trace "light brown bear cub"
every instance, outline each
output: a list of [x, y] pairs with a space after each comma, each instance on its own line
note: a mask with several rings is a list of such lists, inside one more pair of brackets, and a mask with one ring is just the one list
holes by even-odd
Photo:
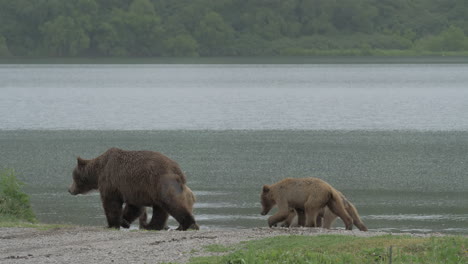
[[[145, 209], [144, 209], [142, 214], [140, 215], [139, 219], [139, 223], [140, 229], [146, 229], [153, 230], [159, 228], [159, 226], [163, 224], [164, 223], [159, 223], [151, 221], [148, 224], [147, 219], [147, 213]], [[188, 209], [192, 212], [194, 203], [195, 203], [196, 199], [191, 189], [187, 186], [185, 186], [186, 190], [184, 190], [184, 198], [183, 196], [184, 202], [182, 203], [186, 204]], [[199, 227], [195, 224], [194, 224], [188, 228], [190, 229], [199, 229]], [[182, 230], [182, 226], [180, 224], [176, 230]], [[169, 229], [169, 228], [165, 222], [164, 225], [164, 229]], [[153, 217], [152, 220], [154, 219]]]
[[279, 211], [268, 219], [268, 223], [270, 227], [284, 221], [288, 218], [291, 208], [299, 212], [304, 212], [303, 216], [299, 215], [299, 223], [304, 222], [306, 227], [320, 227], [317, 223], [317, 218], [321, 210], [326, 206], [335, 214], [339, 216], [344, 221], [347, 230], [352, 230], [353, 221], [346, 211], [339, 192], [323, 180], [316, 178], [288, 178], [271, 185], [264, 185], [261, 196], [262, 211], [261, 214], [266, 215], [276, 204]]
[[[338, 191], [340, 194], [345, 208], [347, 212], [353, 220], [353, 224], [357, 227], [362, 231], [368, 231], [367, 227], [363, 223], [355, 207], [342, 193]], [[332, 225], [338, 216], [333, 213], [327, 206], [320, 211], [318, 216], [317, 221], [318, 226], [325, 228], [330, 229]], [[303, 212], [298, 211], [297, 214], [295, 209], [291, 209], [288, 216], [282, 225], [283, 227], [298, 226], [302, 226], [305, 224], [299, 222], [298, 218]]]
[[[181, 230], [186, 230], [190, 227], [198, 227], [192, 214], [192, 205], [187, 204], [187, 194], [186, 179], [177, 163], [160, 153], [149, 151], [127, 151], [115, 148], [111, 148], [100, 156], [91, 160], [77, 159], [77, 165], [73, 172], [73, 182], [69, 189], [71, 195], [84, 194], [92, 190], [99, 190], [109, 228], [125, 227], [129, 225], [144, 212], [144, 207], [149, 206], [153, 207], [152, 228], [160, 230], [165, 227], [169, 215], [173, 216], [181, 226]], [[121, 209], [124, 202], [126, 204], [124, 210]]]

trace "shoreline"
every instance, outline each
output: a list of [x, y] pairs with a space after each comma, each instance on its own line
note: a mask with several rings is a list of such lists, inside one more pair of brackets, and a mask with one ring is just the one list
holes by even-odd
[[268, 56], [240, 57], [137, 57], [128, 57], [124, 58], [120, 57], [0, 57], [0, 65], [5, 64], [106, 64], [118, 64], [122, 65], [131, 64], [154, 64], [159, 65], [170, 64], [199, 65], [222, 64], [230, 64], [234, 65], [243, 64], [265, 64], [269, 65], [294, 64], [468, 64], [468, 53], [454, 53], [448, 54], [444, 53], [436, 54], [427, 54], [375, 55], [364, 56], [360, 55], [341, 55], [337, 54], [324, 55]]
[[368, 237], [388, 235], [402, 236], [407, 235], [414, 237], [451, 236], [439, 233], [421, 234], [379, 232], [371, 231], [367, 232], [316, 228], [258, 228], [230, 230], [221, 230], [177, 231], [173, 230], [165, 231], [111, 230], [103, 227], [70, 226], [40, 230], [33, 228], [14, 227], [0, 228], [0, 262], [5, 263], [121, 263], [156, 263], [165, 262], [186, 263], [193, 257], [209, 256], [226, 254], [230, 252], [219, 253], [206, 250], [206, 246], [212, 245], [233, 246], [245, 241], [254, 240], [276, 236], [298, 235], [303, 236], [332, 235], [343, 235], [363, 237]]

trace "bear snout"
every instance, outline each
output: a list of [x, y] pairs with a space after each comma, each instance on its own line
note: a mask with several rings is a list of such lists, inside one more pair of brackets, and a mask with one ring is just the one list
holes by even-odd
[[72, 186], [68, 188], [68, 192], [72, 195], [76, 195], [79, 193], [76, 192], [76, 188], [72, 188], [74, 187]]

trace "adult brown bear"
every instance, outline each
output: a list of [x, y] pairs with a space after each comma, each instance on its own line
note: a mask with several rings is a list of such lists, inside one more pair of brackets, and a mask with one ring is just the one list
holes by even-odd
[[[160, 153], [149, 151], [127, 151], [116, 148], [111, 148], [98, 157], [90, 160], [77, 159], [77, 165], [73, 172], [73, 182], [69, 189], [71, 195], [84, 194], [92, 190], [99, 190], [109, 228], [119, 228], [130, 224], [142, 214], [145, 206], [149, 206], [153, 208], [152, 228], [160, 230], [164, 228], [169, 215], [173, 216], [179, 223], [182, 230], [186, 230], [190, 227], [198, 227], [192, 214], [191, 205], [186, 204], [187, 190], [185, 176], [177, 163]], [[124, 213], [121, 206], [126, 203]]]
[[278, 207], [278, 212], [267, 220], [270, 227], [282, 222], [288, 218], [291, 208], [299, 212], [304, 212], [303, 216], [299, 214], [299, 223], [305, 223], [305, 227], [320, 227], [317, 223], [317, 218], [321, 210], [326, 206], [335, 214], [339, 216], [345, 224], [347, 230], [351, 230], [353, 223], [352, 219], [347, 213], [339, 192], [323, 180], [316, 178], [288, 178], [271, 185], [264, 185], [261, 196], [262, 211], [261, 214], [266, 215], [276, 204]]

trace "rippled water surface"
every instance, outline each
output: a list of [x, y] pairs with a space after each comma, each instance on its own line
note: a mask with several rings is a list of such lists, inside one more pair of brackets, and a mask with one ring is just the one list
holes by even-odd
[[0, 168], [13, 168], [24, 182], [40, 221], [52, 223], [69, 223], [87, 225], [106, 225], [98, 193], [74, 197], [66, 192], [77, 157], [94, 158], [110, 147], [156, 150], [168, 155], [181, 165], [196, 196], [195, 215], [202, 228], [241, 228], [265, 226], [267, 217], [260, 215], [259, 193], [263, 184], [273, 183], [287, 177], [321, 177], [340, 190], [355, 204], [369, 229], [394, 231], [468, 233], [468, 66], [464, 64], [346, 64], [321, 65], [0, 65]]
[[2, 92], [0, 99], [0, 129], [95, 129], [120, 130], [151, 129], [215, 129], [219, 130], [234, 129], [316, 129], [339, 130], [345, 129], [384, 130], [406, 129], [429, 130], [468, 130], [468, 64], [343, 64], [289, 65], [5, 65], [0, 65], [0, 88]]
[[110, 147], [157, 150], [178, 161], [187, 176], [189, 186], [194, 190], [197, 200], [195, 207], [196, 218], [204, 228], [241, 228], [265, 226], [267, 217], [260, 215], [259, 195], [262, 185], [273, 183], [287, 177], [304, 177], [313, 176], [323, 178], [345, 194], [357, 207], [364, 221], [370, 229], [399, 231], [468, 233], [468, 197], [465, 192], [468, 188], [466, 154], [468, 150], [468, 132], [464, 132], [332, 131], [1, 131], [0, 136], [1, 151], [0, 164], [15, 169], [27, 185], [27, 189], [40, 220], [53, 223], [69, 223], [91, 225], [105, 225], [105, 220], [98, 193], [74, 197], [67, 192], [77, 155], [87, 158], [96, 157]]

